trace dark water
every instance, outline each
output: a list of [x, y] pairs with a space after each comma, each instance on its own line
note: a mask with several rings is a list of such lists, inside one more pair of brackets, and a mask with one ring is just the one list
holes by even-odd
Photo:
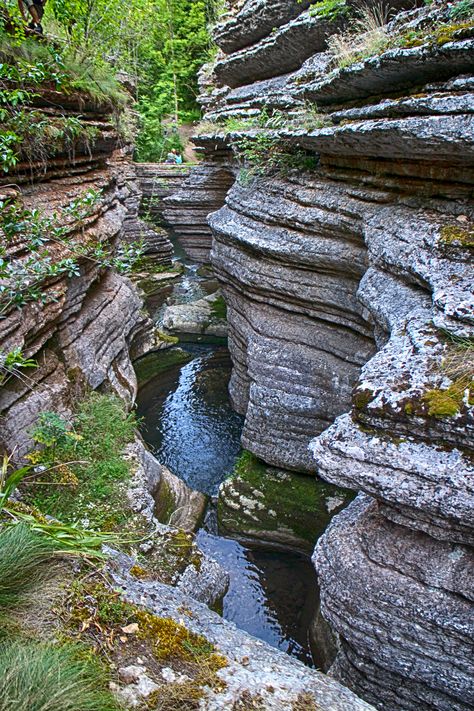
[[[232, 470], [240, 449], [240, 438], [243, 421], [230, 407], [228, 393], [231, 364], [227, 348], [187, 344], [183, 346], [194, 357], [187, 365], [175, 365], [141, 388], [138, 397], [138, 413], [143, 419], [142, 434], [158, 459], [192, 487], [214, 496], [220, 483]], [[211, 505], [204, 528], [199, 531], [198, 538], [201, 548], [221, 563], [231, 576], [230, 588], [223, 602], [223, 615], [242, 629], [295, 656], [308, 664], [312, 664], [307, 637], [309, 623], [316, 605], [316, 576], [308, 557], [294, 553], [257, 546], [244, 546], [236, 541], [219, 536], [214, 512]]]
[[191, 487], [210, 495], [216, 495], [220, 482], [231, 472], [240, 448], [240, 439], [243, 419], [231, 409], [228, 396], [228, 383], [230, 376], [231, 365], [229, 353], [225, 347], [212, 347], [189, 344], [181, 346], [195, 357], [187, 364], [171, 368], [140, 389], [138, 400], [138, 415], [143, 418], [143, 435], [160, 461], [181, 478]]

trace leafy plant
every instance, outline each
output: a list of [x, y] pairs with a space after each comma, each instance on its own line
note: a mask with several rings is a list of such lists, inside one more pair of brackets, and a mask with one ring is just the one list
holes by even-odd
[[58, 446], [66, 444], [69, 438], [76, 439], [77, 436], [70, 429], [70, 427], [66, 421], [56, 413], [52, 412], [42, 412], [38, 417], [37, 423], [32, 432], [32, 440], [54, 450]]
[[333, 21], [339, 18], [348, 17], [351, 13], [351, 9], [347, 1], [348, 0], [322, 0], [321, 2], [317, 2], [312, 5], [310, 11], [311, 15], [316, 16]]
[[38, 367], [37, 361], [33, 359], [24, 356], [20, 347], [17, 347], [7, 353], [0, 351], [0, 385], [3, 385], [12, 376], [21, 374], [20, 370], [27, 368], [34, 368]]
[[[79, 259], [87, 259], [96, 263], [103, 268], [114, 268], [123, 273], [129, 273], [143, 252], [143, 244], [139, 242], [120, 246], [114, 255], [109, 254], [101, 243], [83, 243], [80, 239], [80, 228], [88, 217], [92, 215], [100, 203], [101, 195], [100, 191], [88, 190], [58, 212], [48, 216], [38, 209], [27, 210], [17, 201], [0, 201], [0, 226], [8, 242], [20, 237], [26, 244], [29, 254], [27, 258], [19, 260], [8, 259], [6, 252], [0, 253], [0, 279], [5, 280], [0, 285], [0, 314], [5, 313], [13, 306], [22, 307], [29, 301], [38, 301], [44, 304], [51, 296], [41, 288], [46, 280], [64, 275], [69, 278], [80, 275]], [[71, 255], [55, 260], [51, 259], [48, 244], [62, 246]]]
[[243, 169], [244, 180], [248, 182], [253, 178], [273, 173], [285, 175], [293, 169], [306, 170], [314, 169], [317, 161], [316, 157], [306, 153], [289, 142], [282, 139], [277, 134], [258, 133], [237, 138], [232, 144], [235, 154]]

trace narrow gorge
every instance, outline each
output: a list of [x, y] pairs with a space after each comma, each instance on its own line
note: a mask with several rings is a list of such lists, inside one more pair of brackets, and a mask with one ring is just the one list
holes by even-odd
[[[131, 708], [160, 711], [467, 711], [474, 708], [474, 288], [472, 252], [474, 244], [474, 7], [471, 1], [238, 0], [226, 3], [212, 31], [216, 57], [199, 71], [201, 117], [192, 137], [196, 160], [178, 165], [134, 161], [133, 83], [125, 76], [109, 94], [77, 86], [60, 63], [19, 83], [17, 73], [29, 59], [1, 48], [3, 92], [27, 92], [29, 120], [36, 126], [11, 160], [4, 145], [0, 183], [0, 448], [4, 461], [0, 485], [0, 611], [4, 615], [2, 557], [11, 535], [32, 536], [15, 551], [49, 541], [36, 582], [16, 613], [17, 592], [6, 630], [7, 657], [32, 642], [66, 650], [76, 644], [100, 660], [101, 701], [95, 707], [79, 700], [60, 711], [101, 711]], [[0, 711], [16, 708], [5, 699], [11, 690], [0, 685]]]

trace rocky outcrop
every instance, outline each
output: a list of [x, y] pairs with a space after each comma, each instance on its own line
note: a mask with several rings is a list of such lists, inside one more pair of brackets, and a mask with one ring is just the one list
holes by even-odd
[[162, 327], [173, 334], [179, 333], [215, 336], [225, 338], [227, 334], [226, 310], [222, 295], [218, 291], [210, 295], [198, 300], [181, 304], [172, 305], [165, 308], [161, 321]]
[[472, 476], [474, 297], [472, 286], [473, 204], [472, 20], [455, 24], [443, 3], [398, 13], [383, 30], [383, 39], [376, 51], [365, 34], [345, 40], [362, 49], [339, 62], [327, 35], [338, 31], [342, 18], [329, 23], [322, 38], [295, 48], [301, 28], [316, 33], [323, 19], [303, 10], [270, 32], [262, 19], [261, 32], [255, 30], [246, 13], [258, 24], [260, 3], [247, 2], [237, 31], [235, 18], [216, 33], [226, 54], [203, 80], [203, 100], [208, 121], [195, 142], [207, 156], [234, 147], [243, 169], [223, 208], [209, 217], [214, 236], [212, 260], [228, 305], [229, 340], [234, 366], [231, 384], [232, 402], [245, 417], [244, 446], [270, 465], [316, 473], [333, 484], [364, 492], [345, 512], [336, 516], [313, 555], [321, 586], [321, 612], [338, 636], [337, 653], [330, 673], [383, 711], [466, 710], [474, 705], [472, 656], [473, 506]]
[[[87, 146], [77, 145], [74, 153], [43, 155], [41, 167], [30, 157], [29, 182], [26, 182], [26, 165], [20, 162], [16, 174], [7, 177], [20, 187], [0, 189], [12, 201], [34, 216], [44, 231], [42, 249], [51, 268], [37, 282], [30, 276], [30, 287], [24, 280], [18, 308], [6, 298], [9, 290], [3, 292], [0, 337], [4, 354], [20, 348], [24, 357], [35, 359], [38, 367], [6, 379], [0, 391], [0, 409], [2, 416], [0, 447], [20, 458], [30, 445], [30, 429], [40, 411], [55, 411], [67, 417], [71, 415], [74, 402], [88, 388], [108, 387], [132, 404], [136, 393], [136, 379], [129, 356], [130, 348], [138, 344], [139, 351], [146, 347], [151, 324], [142, 313], [142, 302], [135, 288], [127, 278], [104, 266], [104, 254], [112, 256], [119, 244], [132, 241], [140, 227], [137, 217], [138, 192], [126, 149], [118, 149], [118, 135], [104, 115], [97, 121], [97, 109], [88, 105], [86, 97], [61, 97], [63, 109], [71, 115], [81, 115], [87, 123], [94, 123], [97, 132], [94, 143]], [[24, 221], [25, 229], [12, 238], [2, 234], [8, 262], [18, 271], [28, 262], [31, 236], [30, 222]], [[36, 98], [39, 103], [60, 99], [47, 92]], [[65, 232], [68, 238], [56, 238], [55, 234]], [[66, 267], [68, 258], [71, 262], [70, 272]]]
[[348, 197], [338, 184], [294, 175], [291, 181], [273, 178], [247, 188], [236, 184], [229, 194], [225, 208], [211, 216], [210, 223], [214, 233], [212, 263], [221, 281], [228, 308], [229, 343], [234, 365], [230, 387], [232, 401], [237, 410], [246, 416], [242, 439], [243, 445], [270, 465], [302, 471], [314, 471], [314, 461], [307, 447], [315, 432], [321, 432], [349, 406], [352, 390], [361, 366], [373, 351], [372, 330], [355, 295], [366, 266], [366, 249], [362, 237], [360, 216], [356, 211], [367, 202], [359, 202], [356, 195]]
[[129, 163], [127, 167], [128, 171], [128, 178], [127, 183], [128, 193], [125, 197], [124, 204], [127, 210], [123, 225], [122, 239], [129, 243], [140, 242], [143, 246], [143, 252], [146, 258], [147, 266], [149, 270], [156, 266], [169, 266], [174, 252], [173, 247], [165, 230], [153, 225], [139, 217], [143, 198], [142, 187], [142, 180], [138, 174], [140, 164]]
[[315, 542], [324, 531], [334, 515], [348, 504], [353, 497], [353, 492], [333, 487], [317, 478], [298, 473], [268, 467], [248, 453], [243, 453], [233, 475], [222, 483], [219, 489], [218, 511], [219, 533], [241, 540], [262, 541], [311, 554]]
[[[194, 599], [211, 606], [218, 604], [226, 593], [229, 583], [229, 576], [219, 564], [200, 550], [191, 535], [199, 518], [204, 513], [205, 499], [203, 495], [188, 488], [164, 466], [160, 464], [137, 436], [137, 440], [126, 447], [124, 458], [131, 464], [132, 478], [126, 494], [128, 503], [135, 515], [144, 522], [149, 533], [136, 551], [158, 578], [170, 583], [178, 590]], [[137, 562], [131, 558], [117, 555], [129, 571]], [[170, 514], [166, 523], [161, 523], [158, 517], [165, 512], [167, 506]], [[174, 511], [173, 526], [169, 525]]]
[[219, 160], [195, 167], [188, 178], [177, 192], [164, 199], [164, 206], [163, 214], [167, 222], [177, 234], [178, 239], [186, 254], [191, 260], [202, 263], [209, 262], [209, 254], [211, 246], [211, 233], [207, 220], [208, 214], [222, 207], [227, 192], [234, 180], [233, 173], [219, 155]]
[[136, 174], [138, 179], [140, 192], [142, 196], [140, 213], [144, 216], [148, 216], [158, 224], [163, 220], [163, 210], [164, 206], [163, 199], [177, 191], [181, 186], [182, 182], [189, 176], [190, 169], [185, 165], [178, 165], [159, 163], [135, 163], [134, 165]]
[[120, 558], [113, 567], [112, 572], [115, 583], [120, 587], [126, 600], [141, 605], [155, 614], [178, 621], [192, 631], [203, 636], [214, 645], [219, 653], [225, 656], [226, 664], [217, 674], [219, 684], [204, 686], [200, 706], [207, 711], [230, 711], [247, 706], [277, 711], [284, 709], [334, 711], [370, 711], [374, 708], [360, 699], [336, 682], [320, 673], [305, 666], [295, 659], [240, 630], [201, 603], [170, 587], [156, 582], [138, 580], [129, 574], [130, 563]]

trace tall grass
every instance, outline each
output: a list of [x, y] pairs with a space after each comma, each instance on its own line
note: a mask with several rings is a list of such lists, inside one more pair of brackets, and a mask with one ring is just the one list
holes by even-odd
[[54, 554], [54, 550], [50, 542], [44, 537], [31, 531], [27, 525], [21, 524], [8, 527], [0, 532], [0, 616], [4, 616], [12, 607], [20, 602], [23, 595], [27, 594], [45, 578], [48, 573], [46, 562], [51, 560]]
[[89, 661], [79, 658], [77, 648], [70, 645], [34, 644], [16, 641], [0, 643], [0, 711], [118, 711], [121, 707], [106, 687], [106, 678], [103, 669]]
[[388, 7], [381, 2], [370, 7], [364, 7], [359, 10], [357, 18], [352, 24], [348, 31], [334, 34], [328, 38], [328, 46], [334, 57], [336, 65], [340, 67], [346, 67], [361, 59], [380, 53], [388, 47], [389, 39], [386, 27], [389, 17]]

